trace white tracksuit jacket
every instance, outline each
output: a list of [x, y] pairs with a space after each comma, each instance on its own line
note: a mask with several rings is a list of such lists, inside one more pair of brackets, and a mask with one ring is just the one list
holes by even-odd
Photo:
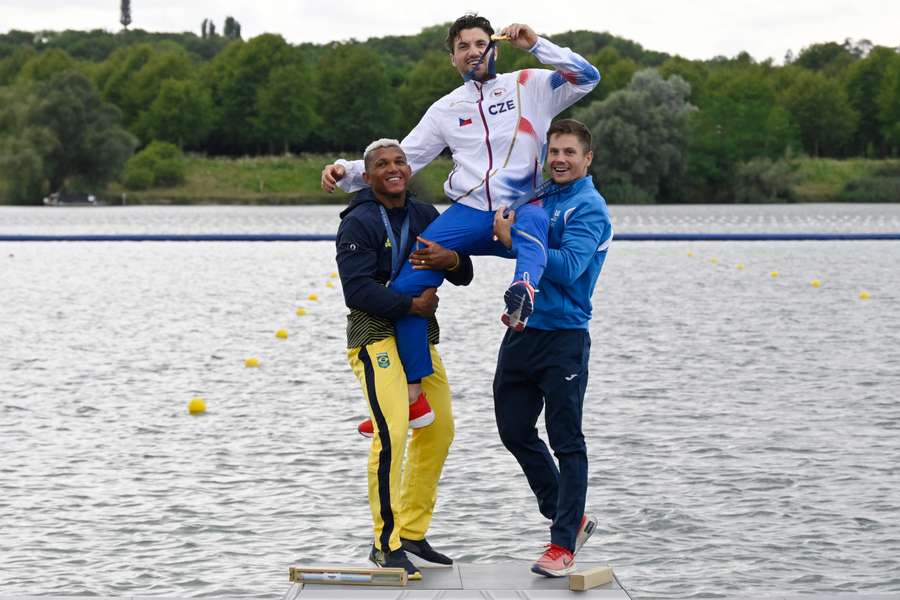
[[[485, 82], [469, 81], [432, 104], [416, 127], [400, 142], [414, 173], [428, 164], [448, 146], [455, 165], [444, 184], [446, 198], [480, 210], [495, 210], [531, 193], [541, 182], [541, 171], [546, 149], [546, 133], [554, 117], [593, 89], [601, 79], [597, 69], [580, 56], [543, 38], [539, 39], [529, 51], [543, 63], [556, 69], [528, 69], [499, 75]], [[349, 161], [341, 159], [336, 162], [346, 168], [346, 175], [337, 183], [344, 191], [352, 192], [366, 186], [361, 176], [364, 170], [363, 160]]]

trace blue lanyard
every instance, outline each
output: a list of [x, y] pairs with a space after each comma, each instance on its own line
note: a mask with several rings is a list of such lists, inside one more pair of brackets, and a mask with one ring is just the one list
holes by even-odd
[[397, 244], [387, 212], [383, 205], [379, 204], [379, 207], [383, 222], [385, 226], [388, 238], [390, 240], [392, 256], [391, 275], [388, 285], [397, 277], [402, 266], [402, 257], [401, 252], [405, 252], [409, 241], [410, 219], [410, 208], [407, 204], [407, 211], [401, 226], [401, 238], [400, 245]]
[[550, 195], [561, 191], [567, 188], [572, 182], [560, 186], [556, 184], [552, 179], [548, 179], [530, 193], [522, 196], [512, 203], [504, 212], [505, 217], [510, 210], [515, 210], [528, 203], [537, 200], [541, 200]]
[[492, 54], [488, 60], [488, 75], [492, 76], [496, 74], [495, 59], [495, 54], [491, 52], [495, 45], [495, 41], [491, 40], [477, 62], [467, 73], [463, 75], [463, 79], [467, 82], [473, 79], [476, 71], [485, 59], [490, 52]]

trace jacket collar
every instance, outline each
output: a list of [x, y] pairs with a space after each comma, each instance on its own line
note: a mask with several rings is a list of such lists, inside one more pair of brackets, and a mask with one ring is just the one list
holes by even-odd
[[468, 91], [469, 90], [476, 95], [481, 95], [491, 90], [496, 84], [500, 75], [498, 74], [483, 82], [472, 80], [466, 81], [464, 85]]
[[577, 194], [586, 189], [595, 189], [591, 175], [587, 175], [562, 186], [556, 186], [554, 183], [554, 193], [562, 199], [567, 199]]
[[[342, 219], [357, 207], [367, 203], [372, 203], [379, 207], [381, 204], [377, 199], [370, 187], [365, 187], [360, 190], [354, 195], [349, 204], [340, 214], [340, 218]], [[406, 200], [406, 207], [409, 207], [415, 199], [414, 195], [409, 191], [407, 189]]]

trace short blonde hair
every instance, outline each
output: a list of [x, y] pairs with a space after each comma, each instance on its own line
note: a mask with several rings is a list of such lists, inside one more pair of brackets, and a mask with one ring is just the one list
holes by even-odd
[[363, 158], [366, 172], [368, 171], [371, 165], [370, 156], [374, 151], [383, 148], [397, 147], [405, 156], [398, 140], [389, 138], [381, 138], [374, 141], [367, 146], [364, 152]]

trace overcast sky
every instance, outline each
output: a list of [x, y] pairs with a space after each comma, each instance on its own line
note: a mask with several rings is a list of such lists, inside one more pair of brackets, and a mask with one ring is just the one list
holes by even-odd
[[[520, 1], [501, 4], [465, 0], [458, 2], [416, 0], [358, 1], [218, 0], [214, 2], [132, 0], [132, 27], [155, 31], [199, 31], [203, 18], [213, 18], [221, 32], [224, 17], [231, 15], [241, 23], [244, 39], [266, 32], [282, 34], [290, 43], [331, 41], [416, 33], [425, 27], [453, 20], [466, 11], [477, 11], [490, 19], [496, 28], [514, 21], [528, 23], [540, 33], [552, 34], [574, 29], [605, 31], [634, 40], [647, 48], [700, 60], [718, 55], [733, 56], [745, 49], [759, 61], [770, 57], [781, 63], [787, 49], [796, 52], [811, 43], [865, 38], [882, 45], [900, 47], [900, 0], [704, 0], [677, 2], [658, 0], [629, 0], [618, 2], [595, 0]], [[0, 30], [95, 29], [119, 30], [119, 0], [0, 0]]]

